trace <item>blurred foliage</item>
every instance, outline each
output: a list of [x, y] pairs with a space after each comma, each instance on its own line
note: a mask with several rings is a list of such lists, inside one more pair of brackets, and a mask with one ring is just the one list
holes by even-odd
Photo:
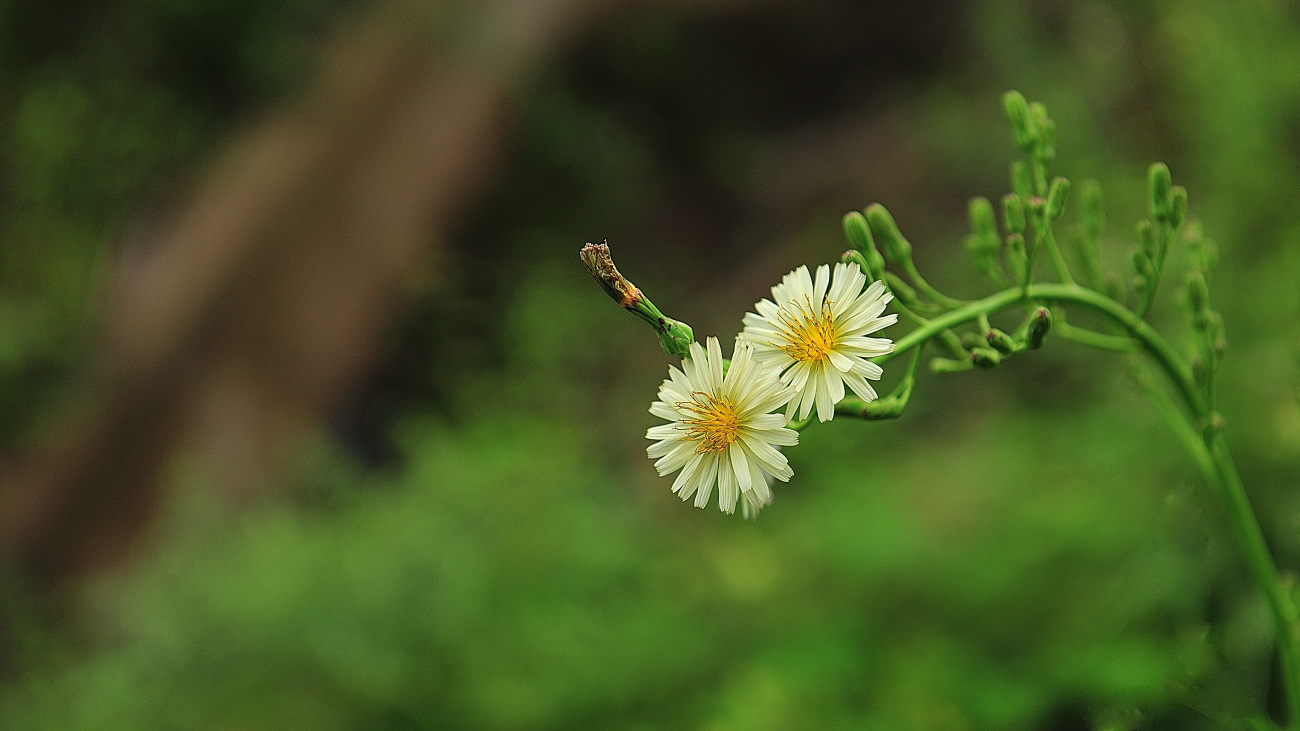
[[[1106, 255], [1120, 267], [1135, 239], [1147, 162], [1165, 159], [1223, 254], [1214, 287], [1231, 345], [1219, 395], [1239, 464], [1281, 565], [1299, 564], [1300, 409], [1297, 386], [1300, 233], [1296, 165], [1300, 126], [1300, 17], [1291, 5], [1271, 1], [989, 2], [893, 12], [850, 3], [768, 4], [716, 14], [626, 9], [521, 93], [518, 133], [485, 202], [462, 223], [440, 288], [416, 305], [395, 336], [401, 346], [359, 409], [303, 450], [302, 465], [281, 493], [239, 513], [213, 503], [202, 476], [178, 467], [174, 506], [139, 565], [78, 588], [87, 616], [50, 628], [14, 590], [5, 593], [12, 634], [0, 712], [4, 728], [646, 728], [781, 729], [1232, 728], [1270, 706], [1271, 637], [1266, 612], [1223, 530], [1219, 507], [1117, 360], [1057, 341], [1001, 370], [924, 379], [902, 421], [814, 426], [790, 454], [797, 476], [755, 524], [679, 505], [644, 457], [645, 409], [665, 371], [656, 343], [591, 284], [574, 255], [582, 241], [610, 237], [625, 273], [699, 333], [730, 337], [747, 307], [788, 269], [839, 255], [838, 215], [874, 199], [889, 204], [942, 288], [976, 293], [960, 244], [967, 196], [999, 194], [1013, 149], [997, 99], [1011, 86], [1047, 103], [1057, 121], [1060, 172], [1100, 180], [1108, 194]], [[4, 207], [0, 214], [0, 427], [11, 445], [82, 357], [112, 241], [248, 109], [293, 93], [308, 72], [305, 53], [327, 3], [135, 2], [104, 9], [77, 3], [58, 21], [32, 2], [3, 9]], [[1152, 317], [1176, 325], [1181, 315], [1167, 292]]]
[[261, 3], [139, 1], [106, 5], [78, 0], [53, 6], [35, 0], [8, 0], [0, 8], [0, 220], [0, 447], [13, 447], [81, 359], [103, 299], [102, 284], [115, 250], [104, 243], [150, 235], [148, 220], [137, 217], [144, 202], [158, 202], [184, 175], [182, 166], [199, 162], [229, 125], [254, 108], [290, 93], [309, 77], [311, 40], [338, 5], [337, 0], [283, 0]]

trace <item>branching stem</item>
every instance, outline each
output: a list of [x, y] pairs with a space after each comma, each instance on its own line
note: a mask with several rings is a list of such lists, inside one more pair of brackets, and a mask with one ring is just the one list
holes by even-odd
[[1176, 430], [1209, 480], [1218, 487], [1225, 504], [1229, 524], [1254, 581], [1268, 603], [1278, 643], [1279, 669], [1286, 696], [1288, 728], [1300, 726], [1300, 664], [1297, 657], [1297, 610], [1282, 581], [1225, 440], [1217, 429], [1205, 427], [1214, 421], [1208, 404], [1195, 385], [1190, 368], [1167, 341], [1137, 314], [1099, 292], [1073, 284], [1032, 284], [1005, 290], [936, 317], [898, 340], [894, 352], [871, 359], [879, 365], [920, 346], [944, 331], [972, 321], [980, 321], [1001, 310], [1031, 302], [1066, 303], [1085, 307], [1114, 321], [1128, 333], [1128, 338], [1107, 335], [1077, 328], [1067, 329], [1069, 339], [1113, 350], [1130, 348], [1112, 347], [1129, 338], [1160, 367], [1183, 400], [1190, 419], [1200, 427], [1198, 438], [1189, 440], [1185, 430]]

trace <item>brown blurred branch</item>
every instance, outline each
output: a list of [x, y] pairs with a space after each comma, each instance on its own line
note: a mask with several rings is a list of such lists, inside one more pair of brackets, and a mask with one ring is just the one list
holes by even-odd
[[56, 417], [42, 448], [0, 468], [0, 556], [48, 580], [120, 560], [157, 505], [160, 468], [185, 439], [245, 475], [226, 475], [233, 486], [272, 466], [277, 451], [296, 430], [333, 405], [373, 358], [384, 331], [401, 306], [404, 278], [423, 265], [437, 236], [487, 168], [500, 136], [506, 94], [600, 4], [595, 0], [499, 0], [430, 6], [399, 1], [378, 6], [368, 21], [343, 31], [327, 50], [316, 84], [300, 103], [254, 126], [233, 142], [190, 201], [155, 240], [126, 256], [110, 307], [101, 367], [80, 388], [90, 406]]

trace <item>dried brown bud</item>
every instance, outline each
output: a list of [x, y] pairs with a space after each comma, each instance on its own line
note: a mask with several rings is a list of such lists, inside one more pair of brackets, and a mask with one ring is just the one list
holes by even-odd
[[607, 243], [595, 244], [587, 242], [580, 251], [580, 257], [592, 276], [607, 294], [622, 307], [631, 309], [642, 297], [640, 290], [619, 273], [612, 260]]

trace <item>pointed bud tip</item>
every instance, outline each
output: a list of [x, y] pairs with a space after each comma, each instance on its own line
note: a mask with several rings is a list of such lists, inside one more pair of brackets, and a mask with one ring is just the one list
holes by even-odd
[[1172, 182], [1169, 169], [1164, 163], [1158, 162], [1150, 166], [1148, 174], [1148, 184], [1150, 200], [1151, 217], [1161, 220], [1168, 218], [1171, 212], [1171, 192]]
[[875, 238], [880, 240], [885, 256], [897, 263], [901, 263], [911, 258], [912, 247], [910, 243], [902, 234], [890, 212], [881, 203], [873, 203], [864, 210], [865, 217]]
[[1038, 307], [1032, 315], [1026, 338], [1026, 346], [1031, 349], [1038, 349], [1042, 347], [1046, 336], [1052, 327], [1052, 313], [1047, 307]]

